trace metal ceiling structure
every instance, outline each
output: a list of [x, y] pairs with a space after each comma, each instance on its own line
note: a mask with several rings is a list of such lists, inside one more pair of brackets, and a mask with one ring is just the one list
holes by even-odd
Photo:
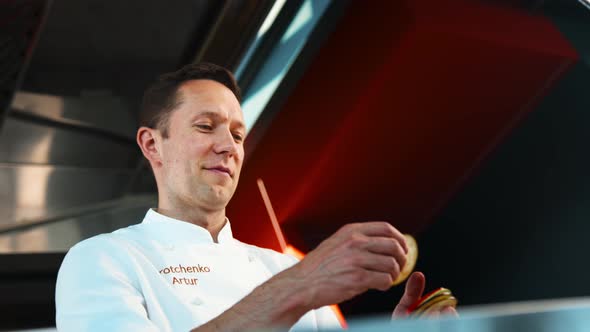
[[[127, 204], [129, 195], [134, 197], [130, 209], [137, 205], [148, 206], [153, 204], [154, 185], [149, 172], [143, 163], [135, 143], [136, 114], [142, 91], [160, 73], [172, 70], [192, 61], [211, 61], [234, 69], [272, 6], [273, 1], [173, 1], [163, 6], [159, 2], [131, 1], [106, 3], [102, 1], [57, 1], [37, 3], [47, 12], [38, 18], [37, 26], [47, 18], [36, 47], [31, 47], [28, 71], [20, 70], [19, 82], [15, 81], [11, 90], [11, 103], [5, 107], [6, 119], [1, 132], [0, 159], [0, 173], [3, 179], [2, 196], [7, 198], [0, 202], [0, 245], [2, 252], [31, 252], [32, 248], [8, 242], [6, 234], [35, 225], [84, 216]], [[5, 5], [34, 12], [16, 1]], [[65, 250], [70, 244], [64, 242], [62, 246], [45, 248], [45, 250]], [[13, 16], [14, 20], [23, 21], [22, 17]]]
[[137, 222], [147, 207], [155, 205], [155, 187], [152, 177], [135, 145], [136, 114], [143, 89], [159, 75], [193, 61], [208, 61], [236, 69], [275, 1], [201, 1], [177, 0], [164, 3], [157, 1], [66, 1], [4, 1], [0, 3], [0, 101], [3, 122], [0, 132], [0, 263], [1, 294], [0, 309], [9, 321], [2, 320], [0, 328], [53, 326], [53, 286], [61, 258], [70, 246], [84, 238]]

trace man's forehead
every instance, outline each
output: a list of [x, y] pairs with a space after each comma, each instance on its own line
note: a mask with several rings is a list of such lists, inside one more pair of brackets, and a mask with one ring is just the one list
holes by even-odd
[[178, 97], [182, 103], [189, 107], [198, 113], [205, 112], [218, 112], [222, 113], [229, 112], [232, 118], [236, 117], [243, 121], [243, 112], [237, 99], [231, 90], [224, 85], [216, 81], [210, 80], [191, 80], [182, 84], [179, 90], [180, 94]]
[[180, 91], [182, 95], [178, 96], [181, 102], [178, 110], [182, 110], [177, 117], [193, 121], [200, 117], [214, 117], [223, 120], [229, 120], [236, 125], [245, 128], [243, 111], [233, 93], [222, 84], [211, 80], [211, 82], [221, 85], [222, 88], [226, 89], [229, 94], [221, 93], [218, 86], [214, 85], [210, 85], [211, 89], [204, 86], [190, 85], [186, 87], [181, 87]]
[[239, 104], [237, 99], [232, 90], [223, 84], [214, 80], [208, 79], [196, 79], [183, 82], [180, 86], [179, 91], [183, 94], [187, 96], [192, 96], [197, 97], [201, 96], [222, 95], [231, 99], [235, 99], [235, 102]]

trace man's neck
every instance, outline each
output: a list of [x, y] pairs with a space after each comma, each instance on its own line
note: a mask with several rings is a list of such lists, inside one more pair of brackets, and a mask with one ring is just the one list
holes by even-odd
[[204, 211], [199, 208], [185, 208], [187, 209], [172, 208], [164, 206], [158, 206], [157, 212], [168, 217], [187, 222], [207, 229], [211, 235], [214, 242], [218, 243], [218, 236], [221, 230], [224, 226], [226, 222], [225, 209], [214, 211]]

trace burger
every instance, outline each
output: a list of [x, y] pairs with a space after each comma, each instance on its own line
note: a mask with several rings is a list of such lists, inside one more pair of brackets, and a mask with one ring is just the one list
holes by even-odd
[[419, 318], [419, 317], [426, 316], [431, 313], [437, 312], [446, 307], [456, 307], [457, 303], [457, 299], [454, 297], [449, 289], [441, 287], [427, 294], [420, 299], [408, 308], [408, 312], [411, 316]]
[[[446, 307], [456, 307], [457, 303], [457, 299], [454, 297], [449, 289], [441, 287], [425, 295], [416, 302], [408, 309], [408, 313], [412, 316], [417, 317], [426, 316], [430, 313], [436, 312]], [[394, 286], [399, 284], [406, 280], [412, 272], [414, 270], [418, 256], [418, 249], [416, 240], [410, 234], [404, 234], [408, 248], [408, 252], [406, 258], [406, 263], [400, 272], [397, 278], [393, 281], [392, 285]]]

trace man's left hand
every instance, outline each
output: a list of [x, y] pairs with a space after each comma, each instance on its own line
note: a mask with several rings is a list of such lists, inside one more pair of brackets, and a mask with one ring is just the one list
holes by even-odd
[[[423, 273], [419, 272], [414, 272], [407, 280], [404, 293], [400, 301], [393, 311], [392, 317], [393, 319], [406, 317], [410, 314], [408, 310], [413, 304], [421, 298], [425, 287], [425, 277]], [[441, 315], [449, 315], [458, 317], [457, 312], [453, 306], [448, 306], [428, 315], [431, 317], [435, 317]]]

